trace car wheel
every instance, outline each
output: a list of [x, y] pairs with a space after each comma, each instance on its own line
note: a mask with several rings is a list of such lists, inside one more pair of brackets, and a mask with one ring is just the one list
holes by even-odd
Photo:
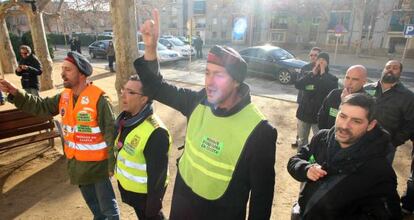
[[289, 71], [285, 69], [281, 69], [277, 75], [277, 78], [281, 84], [288, 84], [292, 82], [292, 75]]
[[94, 52], [90, 52], [90, 56], [93, 58], [96, 58], [96, 54]]

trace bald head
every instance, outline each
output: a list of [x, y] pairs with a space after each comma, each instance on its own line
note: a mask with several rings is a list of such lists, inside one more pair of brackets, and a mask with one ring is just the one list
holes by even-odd
[[359, 92], [367, 81], [367, 69], [362, 65], [354, 65], [347, 69], [344, 81], [344, 87], [348, 89], [351, 93]]

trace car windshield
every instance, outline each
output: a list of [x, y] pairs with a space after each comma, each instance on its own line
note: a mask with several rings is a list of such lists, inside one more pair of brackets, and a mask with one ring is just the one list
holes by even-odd
[[293, 59], [294, 57], [294, 56], [285, 50], [283, 49], [276, 49], [272, 51], [272, 56], [277, 59], [280, 60]]
[[180, 40], [176, 38], [170, 38], [172, 39], [167, 39], [175, 46], [184, 46], [185, 44]]
[[160, 43], [158, 43], [157, 48], [158, 51], [165, 50], [169, 49]]
[[[169, 48], [167, 48], [163, 45], [159, 43], [158, 42], [157, 49], [159, 51], [166, 50]], [[145, 50], [145, 46], [144, 43], [139, 43], [138, 45], [138, 49], [142, 51]]]

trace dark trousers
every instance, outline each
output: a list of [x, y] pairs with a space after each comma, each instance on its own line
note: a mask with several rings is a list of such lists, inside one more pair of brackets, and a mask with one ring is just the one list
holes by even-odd
[[108, 64], [110, 71], [114, 71], [113, 66], [113, 64], [115, 60], [115, 56], [108, 56]]
[[202, 53], [202, 49], [200, 48], [198, 49], [196, 49], [196, 57], [198, 58], [202, 58], [203, 57]]

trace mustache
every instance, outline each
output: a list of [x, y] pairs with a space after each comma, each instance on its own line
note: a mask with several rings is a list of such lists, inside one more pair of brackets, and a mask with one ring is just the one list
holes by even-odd
[[341, 127], [337, 127], [335, 128], [336, 132], [342, 132], [347, 134], [348, 135], [352, 135], [351, 131], [349, 129], [339, 128]]

